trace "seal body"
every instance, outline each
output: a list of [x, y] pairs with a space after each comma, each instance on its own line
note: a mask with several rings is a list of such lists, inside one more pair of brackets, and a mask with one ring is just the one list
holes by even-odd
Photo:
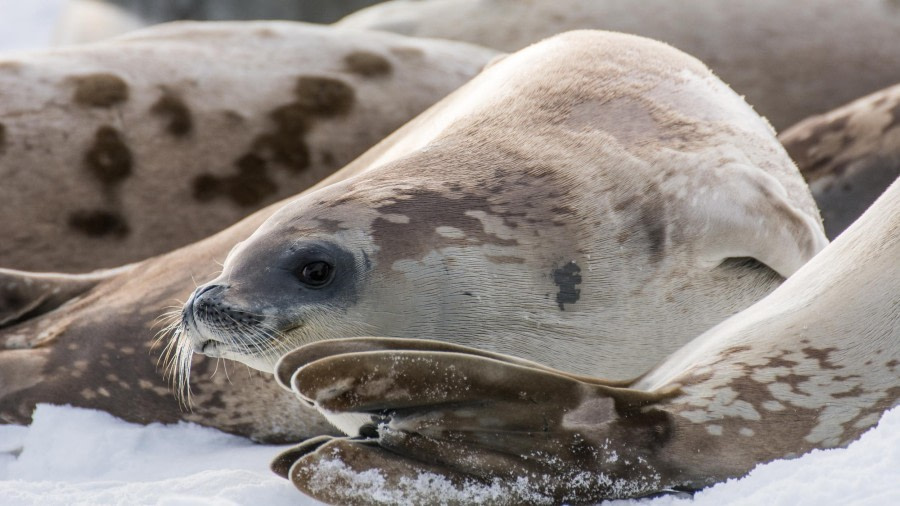
[[0, 265], [6, 268], [70, 272], [117, 266], [166, 252], [217, 232], [263, 206], [293, 195], [332, 173], [476, 74], [495, 52], [460, 43], [419, 40], [405, 37], [284, 22], [250, 22], [246, 23], [177, 23], [156, 27], [103, 43], [7, 56], [0, 60], [0, 223]]
[[171, 344], [177, 368], [186, 372], [192, 352], [233, 359], [269, 372], [282, 353], [315, 340], [364, 335], [438, 339], [517, 356], [577, 373], [600, 374], [619, 380], [637, 376], [688, 340], [768, 293], [826, 244], [814, 203], [797, 171], [775, 139], [769, 126], [698, 61], [663, 44], [620, 34], [584, 31], [549, 39], [492, 64], [483, 73], [362, 158], [365, 168], [352, 164], [346, 169], [356, 175], [289, 202], [229, 254], [220, 277], [199, 287], [184, 308], [181, 326]]
[[411, 35], [468, 41], [510, 52], [557, 33], [586, 28], [619, 31], [661, 40], [702, 60], [780, 130], [814, 114], [820, 114], [864, 95], [900, 82], [900, 56], [892, 48], [900, 33], [900, 11], [894, 3], [881, 0], [861, 0], [850, 5], [840, 0], [805, 0], [786, 2], [775, 0], [740, 0], [724, 3], [713, 0], [651, 0], [636, 2], [613, 0], [435, 0], [416, 2], [399, 0], [376, 5], [352, 14], [336, 24], [340, 26], [384, 30]]
[[782, 132], [779, 138], [808, 182], [814, 197], [822, 212], [826, 232], [830, 238], [834, 238], [859, 217], [889, 185], [900, 177], [900, 86], [894, 86], [859, 99], [827, 113], [809, 118]]
[[283, 357], [276, 370], [280, 382], [327, 416], [342, 422], [350, 438], [317, 438], [284, 452], [275, 459], [271, 468], [317, 499], [337, 504], [378, 504], [383, 502], [521, 504], [594, 503], [605, 499], [636, 497], [672, 490], [694, 490], [747, 473], [760, 463], [798, 456], [811, 450], [844, 447], [878, 422], [884, 412], [900, 404], [900, 264], [900, 183], [895, 183], [856, 223], [767, 297], [690, 342], [637, 381], [618, 384], [557, 371], [513, 357], [431, 341], [367, 338], [328, 341], [307, 345]]
[[[516, 353], [572, 342], [572, 327], [592, 334], [577, 346], [595, 347], [602, 329], [585, 302], [605, 298], [613, 309], [649, 278], [643, 297], [658, 301], [646, 306], [654, 310], [670, 300], [658, 290], [665, 277], [653, 278], [652, 272], [672, 269], [685, 257], [683, 230], [674, 223], [701, 225], [713, 243], [694, 240], [692, 258], [704, 259], [685, 273], [708, 288], [727, 291], [726, 286], [742, 286], [704, 308], [707, 327], [771, 290], [819, 247], [823, 241], [809, 194], [768, 127], [698, 62], [658, 43], [610, 35], [609, 44], [582, 46], [576, 39], [551, 46], [552, 60], [567, 53], [563, 49], [575, 41], [578, 55], [559, 60], [559, 68], [536, 66], [543, 59], [502, 60], [505, 69], [477, 85], [454, 93], [305, 194], [312, 198], [276, 203], [222, 232], [189, 246], [115, 271], [74, 278], [3, 272], [0, 295], [31, 299], [0, 312], [0, 420], [27, 423], [36, 402], [57, 403], [101, 409], [133, 422], [171, 422], [184, 419], [266, 441], [295, 441], [336, 430], [320, 414], [297, 403], [263, 374], [212, 374], [218, 361], [191, 354], [193, 407], [182, 410], [157, 368], [158, 351], [150, 352], [155, 333], [164, 326], [155, 322], [167, 308], [177, 304], [177, 314], [198, 284], [217, 276], [230, 250], [229, 275], [237, 275], [239, 265], [251, 289], [252, 271], [278, 273], [278, 269], [261, 266], [282, 252], [289, 259], [294, 238], [321, 234], [311, 253], [340, 252], [318, 247], [358, 237], [366, 249], [351, 252], [360, 269], [370, 269], [381, 278], [356, 278], [361, 287], [380, 291], [345, 291], [325, 304], [342, 304], [318, 313], [323, 318], [306, 329], [322, 329], [322, 337], [373, 333], [391, 320], [407, 325], [410, 314], [422, 313], [432, 320], [407, 328], [409, 335], [467, 335], [487, 321], [495, 328], [505, 321], [549, 340], [542, 344], [509, 334], [497, 341]], [[699, 186], [696, 209], [711, 209], [694, 219], [685, 207], [676, 204], [690, 197], [690, 181], [698, 181], [682, 170], [714, 170], [743, 183]], [[272, 291], [257, 285], [258, 302], [271, 305], [272, 313], [291, 316], [277, 297], [292, 277], [273, 278]], [[677, 287], [672, 291], [673, 306], [685, 312], [668, 316], [671, 328], [690, 333], [683, 322], [690, 321], [694, 305]], [[611, 186], [617, 176], [604, 173], [605, 167], [631, 172], [632, 178], [620, 178], [621, 189], [641, 192], [630, 205], [615, 187], [597, 196], [584, 189]], [[611, 267], [604, 271], [576, 249], [593, 248], [593, 238], [603, 239]], [[605, 50], [619, 56], [585, 75], [603, 74], [594, 88], [574, 76], [598, 56], [606, 62]], [[625, 317], [642, 326], [661, 315], [604, 312], [604, 319], [619, 326]], [[355, 217], [378, 226], [378, 244], [364, 236], [370, 228], [342, 229], [338, 221]], [[557, 73], [565, 85], [548, 89], [542, 80], [529, 85], [539, 67]], [[438, 148], [470, 131], [480, 145], [460, 144], [457, 149]], [[629, 340], [611, 349], [610, 362], [620, 362]], [[605, 289], [592, 272], [623, 280]], [[523, 286], [528, 304], [504, 298]], [[352, 301], [384, 302], [367, 314]], [[296, 205], [332, 210], [331, 214], [306, 214]], [[366, 210], [349, 204], [386, 197]], [[391, 283], [420, 299], [390, 294]], [[518, 217], [510, 205], [537, 207]], [[623, 223], [611, 243], [607, 227]], [[575, 107], [572, 96], [585, 99], [586, 111]], [[641, 72], [631, 75], [627, 69], [646, 60]], [[533, 160], [511, 155], [526, 147]], [[580, 357], [577, 368], [599, 371]], [[280, 224], [298, 231], [272, 233]], [[668, 183], [658, 181], [665, 170], [672, 170]], [[57, 287], [71, 298], [51, 296]], [[654, 203], [665, 204], [665, 212], [654, 212]], [[668, 344], [671, 332], [655, 334]], [[752, 245], [728, 238], [754, 238]], [[737, 160], [725, 170], [719, 160]], [[238, 366], [225, 359], [218, 369]], [[557, 325], [567, 333], [545, 333]], [[517, 234], [514, 225], [536, 236]], [[662, 354], [654, 343], [648, 354]], [[278, 210], [280, 216], [259, 227]], [[504, 311], [488, 320], [488, 311]], [[487, 331], [474, 336], [489, 341]]]

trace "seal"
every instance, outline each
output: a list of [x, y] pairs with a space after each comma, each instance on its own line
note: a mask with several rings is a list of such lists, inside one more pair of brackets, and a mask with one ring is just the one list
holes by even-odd
[[779, 138], [807, 181], [815, 199], [822, 212], [826, 234], [833, 239], [859, 217], [891, 183], [900, 178], [900, 86], [893, 86], [852, 102], [831, 112], [809, 118], [781, 133]]
[[700, 62], [666, 45], [648, 39], [605, 32], [582, 31], [551, 38], [490, 65], [482, 73], [362, 159], [366, 168], [348, 167], [355, 175], [288, 202], [229, 254], [219, 277], [198, 287], [184, 306], [181, 322], [169, 344], [169, 358], [186, 388], [193, 353], [236, 360], [269, 373], [282, 354], [311, 341], [367, 335], [414, 338], [422, 336], [520, 357], [579, 374], [603, 374], [616, 381], [634, 378], [694, 337], [769, 293], [827, 243], [809, 190], [767, 124]]
[[497, 52], [458, 42], [422, 40], [393, 35], [285, 22], [252, 22], [244, 23], [178, 23], [163, 25], [98, 44], [0, 57], [0, 196], [0, 266], [17, 269], [62, 272], [79, 272], [119, 266], [173, 250], [218, 232], [254, 211], [299, 192], [331, 174], [475, 75]]
[[[47, 180], [84, 186], [70, 205], [86, 205], [109, 188], [95, 180], [98, 174], [112, 177], [112, 201], [140, 210], [135, 220], [160, 220], [147, 242], [169, 240], [162, 236], [197, 234], [184, 225], [201, 226], [196, 216], [226, 224], [212, 208], [239, 209], [236, 219], [258, 204], [237, 206], [230, 191], [256, 191], [258, 179], [242, 179], [233, 159], [261, 142], [269, 176], [280, 182], [277, 193], [308, 176], [307, 169], [296, 171], [273, 157], [311, 149], [310, 168], [322, 177], [332, 170], [319, 148], [332, 147], [336, 165], [387, 131], [384, 121], [403, 122], [418, 104], [422, 109], [472, 75], [495, 52], [465, 45], [288, 23], [181, 23], [155, 28], [104, 44], [19, 56], [0, 65], [0, 81], [11, 83], [3, 93], [18, 99], [4, 102], [32, 105], [0, 121], [0, 168], [5, 182], [0, 187], [6, 205], [0, 211], [17, 215], [4, 221], [6, 239], [0, 243], [0, 255], [7, 266], [25, 250], [24, 237], [36, 237], [48, 228], [27, 209], [52, 198], [60, 209], [67, 207], [66, 192]], [[159, 315], [185, 301], [198, 283], [213, 278], [229, 250], [251, 233], [280, 206], [274, 203], [219, 233], [183, 248], [126, 266], [84, 274], [35, 273], [2, 269], [0, 280], [0, 423], [28, 424], [37, 403], [65, 404], [106, 411], [127, 421], [140, 423], [190, 421], [265, 442], [285, 442], [335, 432], [315, 411], [299, 406], [267, 376], [228, 373], [236, 364], [194, 357], [193, 408], [184, 410], [158, 369], [158, 353], [153, 348]], [[58, 233], [22, 261], [31, 263], [43, 253], [56, 255], [57, 268], [82, 268], [84, 260], [67, 259], [86, 253], [80, 241], [113, 240]], [[291, 63], [271, 72], [272, 82], [248, 82], [229, 65], [218, 67], [227, 55], [238, 56], [249, 50], [242, 61], [258, 62], [259, 53], [273, 53], [271, 60]], [[194, 168], [201, 158], [221, 193], [212, 192], [196, 213], [172, 221], [179, 208], [202, 204], [192, 196], [194, 174], [176, 168]], [[162, 100], [165, 90], [141, 87], [153, 77], [191, 77], [185, 55], [205, 70], [201, 80], [164, 80], [155, 82], [180, 91], [189, 116], [174, 100]], [[329, 114], [327, 104], [348, 104], [347, 95], [327, 86], [309, 92], [305, 78], [321, 75], [352, 88], [353, 105], [347, 112]], [[121, 132], [121, 146], [114, 131], [103, 130], [99, 148], [71, 142], [107, 119]], [[112, 247], [89, 244], [92, 262], [103, 264], [127, 248], [128, 238]], [[15, 83], [33, 74], [47, 78], [29, 92]], [[82, 122], [65, 135], [52, 129], [53, 123], [68, 125], [74, 115]], [[136, 66], [131, 54], [158, 62], [156, 75], [145, 65]], [[168, 215], [157, 213], [161, 197], [177, 203]], [[57, 166], [44, 152], [55, 152], [72, 165]], [[46, 93], [47, 102], [29, 103], [24, 97]], [[230, 110], [244, 117], [226, 131], [219, 131], [235, 117]], [[20, 142], [27, 136], [38, 149], [26, 150]], [[278, 91], [277, 97], [259, 95], [260, 90]], [[27, 181], [14, 184], [23, 173], [32, 174]], [[268, 62], [259, 62], [253, 68], [267, 70]], [[157, 111], [148, 115], [137, 103]], [[47, 164], [30, 165], [31, 156]], [[137, 230], [129, 220], [130, 238]], [[82, 162], [95, 161], [90, 171]], [[211, 164], [220, 159], [221, 172]], [[142, 144], [130, 144], [131, 134]], [[15, 204], [28, 194], [32, 200]], [[121, 162], [131, 159], [130, 171]], [[59, 175], [73, 173], [71, 181]], [[75, 151], [57, 150], [64, 145]]]
[[[893, 3], [880, 0], [863, 0], [850, 6], [841, 0], [805, 0], [785, 3], [777, 0], [735, 0], [723, 5], [711, 5], [708, 0], [647, 0], [639, 2], [612, 0], [434, 0], [426, 2], [389, 1], [359, 11], [338, 22], [336, 26], [390, 31], [407, 35], [466, 41], [511, 52], [552, 35], [573, 29], [601, 29], [634, 34], [666, 42], [700, 59], [747, 100], [779, 130], [868, 94], [900, 82], [900, 55], [891, 48], [900, 35], [900, 12]], [[879, 65], [859, 65], [867, 61], [877, 61]]]
[[[528, 504], [593, 503], [606, 499], [638, 497], [673, 490], [694, 490], [750, 472], [759, 463], [795, 457], [815, 449], [844, 447], [877, 423], [884, 412], [900, 404], [900, 270], [900, 185], [897, 181], [856, 223], [767, 297], [690, 342], [638, 380], [624, 384], [576, 376], [515, 358], [433, 341], [363, 338], [312, 343], [284, 356], [276, 366], [278, 381], [342, 426], [352, 438], [319, 437], [278, 455], [271, 467], [310, 496], [333, 504], [432, 503]], [[548, 339], [550, 348], [566, 346]]]

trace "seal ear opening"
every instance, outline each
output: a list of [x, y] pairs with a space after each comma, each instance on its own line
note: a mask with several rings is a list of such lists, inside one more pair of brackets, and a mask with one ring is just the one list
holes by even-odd
[[0, 328], [9, 327], [50, 312], [89, 290], [102, 281], [111, 277], [118, 273], [120, 269], [106, 270], [85, 274], [37, 273], [0, 268]]

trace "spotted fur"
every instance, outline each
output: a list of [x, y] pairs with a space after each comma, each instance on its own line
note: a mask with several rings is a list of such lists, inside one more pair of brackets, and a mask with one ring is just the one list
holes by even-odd
[[850, 103], [833, 111], [807, 119], [781, 133], [779, 138], [805, 177], [822, 212], [826, 232], [830, 238], [836, 237], [870, 206], [892, 182], [900, 178], [900, 86], [893, 86]]
[[[348, 32], [296, 23], [249, 22], [164, 25], [99, 44], [18, 56], [0, 62], [0, 132], [0, 179], [0, 265], [75, 270], [137, 259], [199, 239], [228, 225], [268, 202], [288, 196], [332, 172], [423, 109], [474, 75], [496, 52], [457, 43], [416, 40], [388, 34]], [[156, 335], [172, 321], [165, 313], [181, 305], [197, 285], [214, 277], [228, 252], [280, 206], [274, 205], [253, 214], [225, 231], [181, 248], [113, 271], [71, 277], [4, 270], [0, 275], [0, 423], [28, 423], [36, 403], [66, 404], [104, 410], [129, 421], [141, 423], [191, 421], [265, 441], [295, 440], [334, 431], [323, 418], [296, 404], [268, 378], [229, 361], [188, 357], [193, 369], [191, 410], [179, 404], [159, 363], [163, 347], [154, 347]], [[314, 99], [304, 135], [312, 159], [303, 171], [292, 171], [277, 163], [269, 150], [255, 155], [255, 139], [277, 127], [270, 112], [298, 100], [298, 82], [305, 76], [326, 77], [352, 90], [352, 103], [346, 93]], [[105, 107], [88, 107], [72, 102], [73, 77], [102, 72], [114, 73], [128, 85], [128, 99]], [[361, 50], [380, 53], [393, 66], [390, 75], [369, 78], [344, 69], [345, 55]], [[192, 186], [193, 177], [206, 172], [215, 179], [211, 197]], [[37, 275], [42, 282], [27, 285]]]
[[[475, 75], [496, 52], [460, 43], [416, 40], [389, 34], [351, 32], [300, 23], [250, 22], [246, 23], [179, 23], [158, 26], [101, 43], [0, 57], [0, 181], [0, 266], [19, 269], [70, 272], [122, 265], [190, 244], [243, 218], [248, 213], [303, 190], [337, 170], [430, 105]], [[421, 56], [413, 61], [396, 56], [391, 51], [396, 48], [415, 48]]]

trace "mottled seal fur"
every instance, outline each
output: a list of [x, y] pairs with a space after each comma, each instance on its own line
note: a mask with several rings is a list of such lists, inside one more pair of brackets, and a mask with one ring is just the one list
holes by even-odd
[[635, 34], [666, 42], [702, 60], [780, 130], [813, 114], [820, 114], [864, 95], [900, 82], [900, 52], [893, 50], [900, 35], [900, 9], [896, 2], [881, 0], [859, 0], [850, 4], [842, 0], [731, 0], [727, 2], [712, 0], [432, 0], [386, 2], [357, 12], [338, 22], [338, 26], [384, 30], [411, 35], [467, 41], [511, 52], [556, 33], [579, 28], [603, 29]]
[[766, 298], [695, 339], [638, 380], [624, 385], [567, 374], [518, 359], [431, 341], [366, 338], [318, 342], [284, 356], [277, 367], [278, 379], [300, 397], [346, 428], [354, 438], [319, 437], [278, 455], [271, 467], [309, 495], [333, 504], [593, 504], [603, 499], [635, 497], [671, 490], [694, 490], [750, 472], [759, 463], [798, 456], [811, 450], [844, 447], [877, 423], [883, 412], [900, 404], [900, 201], [900, 183], [896, 183], [849, 229]]
[[98, 44], [2, 56], [0, 64], [0, 266], [17, 269], [72, 272], [117, 266], [173, 250], [219, 231], [263, 206], [295, 194], [334, 172], [476, 74], [496, 52], [462, 43], [416, 39], [396, 35], [285, 22], [249, 22], [245, 23], [177, 23], [163, 25]]
[[822, 212], [826, 234], [833, 239], [859, 217], [889, 185], [900, 177], [900, 84], [861, 98], [833, 111], [807, 119], [781, 133], [779, 138], [809, 184], [814, 197]]
[[218, 278], [199, 286], [185, 306], [181, 324], [169, 347], [184, 384], [193, 352], [233, 359], [268, 372], [283, 353], [311, 341], [354, 336], [428, 337], [521, 357], [580, 374], [602, 374], [617, 380], [633, 378], [695, 336], [767, 294], [827, 244], [816, 209], [805, 184], [766, 122], [698, 61], [666, 45], [648, 39], [607, 32], [582, 31], [551, 38], [499, 61], [427, 112], [397, 138], [392, 137], [363, 157], [368, 166], [356, 175], [289, 202], [230, 253]]

